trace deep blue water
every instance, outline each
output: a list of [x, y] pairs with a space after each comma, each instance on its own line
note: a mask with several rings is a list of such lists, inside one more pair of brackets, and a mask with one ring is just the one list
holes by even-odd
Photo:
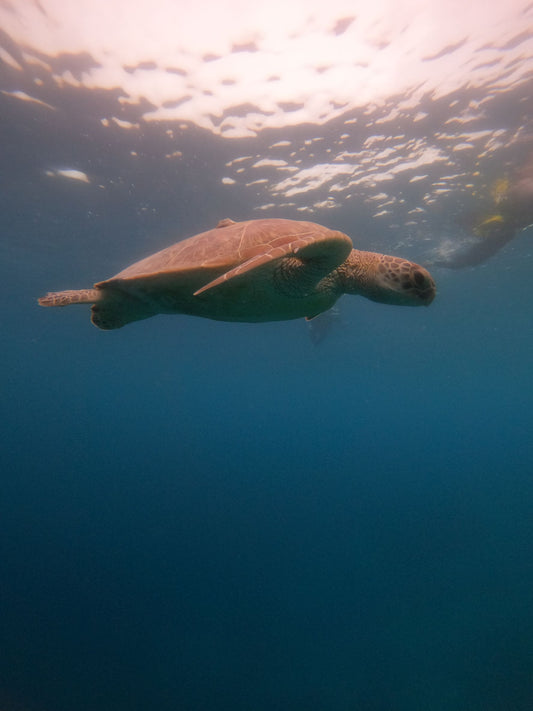
[[[92, 328], [86, 308], [40, 310], [35, 299], [50, 289], [86, 287], [151, 251], [216, 224], [221, 217], [254, 218], [249, 192], [227, 193], [214, 179], [212, 167], [249, 147], [191, 139], [189, 170], [175, 175], [158, 163], [157, 145], [146, 138], [144, 162], [128, 178], [128, 188], [104, 193], [73, 181], [51, 184], [40, 172], [57, 152], [59, 165], [97, 166], [102, 174], [128, 172], [117, 141], [106, 147], [74, 126], [63, 141], [56, 125], [37, 121], [8, 104], [2, 202], [2, 348], [0, 544], [0, 708], [5, 711], [526, 711], [533, 708], [533, 363], [531, 227], [483, 266], [459, 271], [434, 270], [440, 293], [429, 309], [401, 309], [347, 297], [341, 301], [341, 321], [321, 344], [313, 347], [305, 322], [246, 325], [161, 316], [108, 333]], [[341, 229], [359, 231], [357, 204], [313, 218]]]
[[83, 309], [44, 312], [35, 306], [30, 264], [18, 262], [24, 289], [12, 271], [4, 303], [2, 493], [1, 501], [2, 621], [1, 677], [4, 708], [51, 709], [340, 709], [528, 709], [532, 699], [532, 455], [530, 281], [519, 251], [527, 247], [527, 239], [481, 270], [443, 275], [438, 302], [421, 312], [344, 299], [344, 325], [314, 349], [303, 323], [237, 325], [162, 316], [113, 333], [96, 332]]

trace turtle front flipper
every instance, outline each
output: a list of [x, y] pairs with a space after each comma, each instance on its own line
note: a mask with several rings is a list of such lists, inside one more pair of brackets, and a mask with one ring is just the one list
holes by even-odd
[[260, 252], [210, 282], [195, 292], [194, 296], [215, 288], [221, 284], [244, 274], [252, 276], [251, 272], [257, 272], [266, 267], [275, 272], [275, 280], [284, 292], [289, 292], [303, 296], [312, 291], [319, 281], [345, 261], [352, 249], [352, 241], [348, 236], [340, 232], [332, 231], [318, 236], [314, 233], [294, 235], [295, 239], [291, 240], [291, 235], [284, 235], [270, 242], [265, 249], [263, 244]]

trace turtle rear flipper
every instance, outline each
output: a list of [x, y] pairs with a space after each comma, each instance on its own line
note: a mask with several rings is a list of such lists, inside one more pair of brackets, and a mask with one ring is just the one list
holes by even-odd
[[68, 290], [57, 292], [48, 292], [45, 296], [38, 299], [39, 306], [47, 307], [63, 307], [72, 304], [81, 304], [94, 303], [100, 300], [102, 296], [101, 292], [96, 289], [85, 289], [81, 290]]
[[94, 325], [103, 330], [112, 330], [120, 328], [129, 323], [148, 318], [158, 313], [149, 302], [135, 297], [133, 294], [107, 288], [104, 291], [106, 297], [99, 302], [94, 304], [91, 309], [91, 320]]
[[229, 280], [247, 273], [256, 272], [275, 261], [279, 261], [277, 267], [282, 280], [288, 283], [292, 292], [300, 292], [304, 295], [314, 288], [321, 279], [344, 262], [352, 250], [352, 241], [348, 236], [340, 232], [334, 232], [323, 238], [317, 238], [316, 234], [302, 235], [295, 235], [294, 241], [288, 241], [288, 237], [284, 235], [278, 240], [272, 240], [265, 252], [263, 244], [260, 252], [207, 284], [195, 292], [195, 296], [212, 289]]
[[127, 301], [108, 300], [94, 304], [91, 309], [91, 320], [94, 325], [102, 330], [112, 330], [120, 328], [129, 323], [148, 318], [155, 315], [156, 312], [151, 308], [140, 308], [138, 304], [134, 304]]

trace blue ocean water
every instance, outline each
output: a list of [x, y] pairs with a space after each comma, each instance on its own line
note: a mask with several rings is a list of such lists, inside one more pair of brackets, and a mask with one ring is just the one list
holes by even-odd
[[[220, 184], [227, 162], [287, 137], [305, 140], [308, 124], [232, 140], [192, 127], [176, 142], [188, 161], [177, 168], [163, 161], [165, 134], [148, 123], [132, 134], [106, 133], [96, 118], [109, 98], [89, 90], [44, 86], [60, 108], [51, 113], [11, 94], [29, 76], [3, 65], [2, 265], [2, 421], [0, 521], [0, 705], [3, 711], [447, 711], [526, 711], [533, 708], [533, 426], [532, 231], [526, 228], [488, 262], [463, 270], [433, 269], [439, 295], [428, 309], [404, 309], [344, 296], [339, 321], [323, 341], [314, 346], [304, 321], [258, 324], [227, 323], [163, 315], [107, 333], [90, 325], [88, 308], [40, 309], [35, 300], [48, 290], [85, 287], [175, 240], [212, 227], [220, 218], [251, 219], [263, 199], [249, 187]], [[363, 245], [424, 261], [428, 252], [398, 206], [384, 228], [355, 197], [334, 210], [318, 209], [308, 218], [346, 231]], [[450, 215], [463, 210], [464, 191], [451, 191], [428, 219], [431, 250], [454, 235]], [[520, 122], [522, 101], [510, 93], [500, 127]], [[92, 182], [45, 174], [59, 167], [84, 171]], [[332, 146], [341, 129], [334, 122], [323, 127], [324, 144]], [[277, 205], [266, 216], [300, 217], [295, 207]], [[328, 187], [319, 187], [313, 201], [328, 200]], [[408, 208], [416, 208], [417, 196], [404, 193]]]

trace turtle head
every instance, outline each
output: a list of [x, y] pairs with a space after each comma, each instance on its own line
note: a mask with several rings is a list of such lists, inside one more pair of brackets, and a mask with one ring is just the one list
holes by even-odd
[[341, 278], [343, 290], [347, 293], [358, 294], [377, 302], [395, 305], [420, 306], [428, 306], [436, 296], [436, 285], [430, 273], [422, 266], [401, 258], [376, 253], [353, 250], [348, 259], [341, 268]]

